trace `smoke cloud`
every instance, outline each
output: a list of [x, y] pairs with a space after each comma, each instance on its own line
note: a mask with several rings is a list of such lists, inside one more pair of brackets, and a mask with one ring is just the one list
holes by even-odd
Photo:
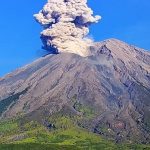
[[98, 21], [101, 17], [99, 16], [93, 16], [93, 12], [87, 5], [87, 0], [48, 0], [48, 1], [43, 8], [39, 13], [34, 15], [35, 19], [42, 25], [44, 29], [41, 33], [41, 39], [43, 43], [43, 48], [49, 51], [53, 51], [55, 53], [60, 53], [65, 52], [74, 53], [83, 56], [88, 56], [89, 54], [89, 47], [93, 44], [92, 40], [86, 37], [88, 35], [89, 31], [89, 26], [93, 23], [97, 23]]

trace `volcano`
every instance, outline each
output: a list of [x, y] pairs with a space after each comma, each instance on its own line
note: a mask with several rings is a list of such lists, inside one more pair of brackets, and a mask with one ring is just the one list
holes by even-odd
[[[8, 120], [17, 120], [21, 131], [16, 139], [16, 134], [10, 133], [9, 139], [4, 133], [0, 133], [1, 141], [5, 143], [14, 142], [26, 139], [29, 135], [25, 134], [20, 136], [24, 130], [23, 125], [33, 121], [38, 123], [48, 130], [55, 130], [61, 128], [64, 123], [62, 122], [58, 125], [60, 116], [69, 118], [73, 124], [82, 129], [107, 139], [117, 142], [125, 142], [150, 143], [150, 53], [147, 51], [125, 43], [116, 39], [109, 39], [104, 41], [95, 43], [90, 49], [91, 56], [83, 57], [78, 55], [69, 53], [63, 53], [55, 55], [51, 54], [40, 58], [32, 63], [21, 68], [0, 78], [0, 110], [1, 122], [4, 122]], [[65, 125], [69, 124], [66, 120]]]

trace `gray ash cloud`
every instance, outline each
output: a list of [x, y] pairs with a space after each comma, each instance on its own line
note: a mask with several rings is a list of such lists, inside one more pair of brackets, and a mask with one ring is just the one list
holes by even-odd
[[74, 53], [83, 56], [88, 56], [89, 54], [89, 48], [92, 44], [93, 42], [90, 38], [86, 38], [89, 32], [89, 26], [93, 23], [97, 23], [98, 21], [101, 17], [99, 16], [93, 16], [93, 11], [87, 5], [87, 0], [48, 0], [48, 1], [43, 8], [39, 13], [34, 15], [34, 16], [38, 22], [42, 25], [44, 30], [41, 33], [41, 37], [43, 44], [43, 48], [49, 51], [53, 51], [55, 53], [60, 53], [65, 52]]

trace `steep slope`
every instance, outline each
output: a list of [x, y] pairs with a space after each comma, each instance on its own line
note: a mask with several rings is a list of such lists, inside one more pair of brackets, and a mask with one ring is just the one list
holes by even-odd
[[15, 116], [24, 116], [28, 120], [35, 120], [44, 124], [45, 120], [50, 117], [59, 112], [65, 116], [76, 116], [75, 122], [78, 126], [83, 127], [95, 133], [101, 134], [108, 138], [113, 139], [117, 142], [124, 141], [132, 142], [132, 141], [149, 143], [150, 123], [150, 53], [143, 50], [127, 44], [115, 39], [111, 39], [99, 43], [95, 43], [95, 46], [91, 47], [92, 56], [84, 58], [74, 54], [65, 53], [56, 55], [48, 55], [39, 59], [33, 63], [11, 73], [0, 79], [0, 111], [1, 119], [11, 118]]

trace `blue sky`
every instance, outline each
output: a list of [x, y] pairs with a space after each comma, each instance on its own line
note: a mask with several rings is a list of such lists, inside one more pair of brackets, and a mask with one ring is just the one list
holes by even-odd
[[[31, 62], [36, 59], [40, 56], [42, 52], [41, 47], [42, 44], [39, 37], [40, 31], [42, 30], [40, 26], [34, 21], [33, 14], [38, 12], [43, 6], [46, 0], [14, 0], [6, 1], [2, 0], [0, 6], [0, 67], [0, 77], [7, 73], [14, 70], [19, 67]], [[150, 50], [150, 0], [142, 0], [144, 1], [138, 0], [88, 0], [89, 6], [94, 10], [95, 14], [101, 14], [102, 18], [101, 22], [92, 26], [90, 34], [96, 41], [104, 40], [110, 38], [117, 38], [124, 41], [135, 45], [145, 49]]]

